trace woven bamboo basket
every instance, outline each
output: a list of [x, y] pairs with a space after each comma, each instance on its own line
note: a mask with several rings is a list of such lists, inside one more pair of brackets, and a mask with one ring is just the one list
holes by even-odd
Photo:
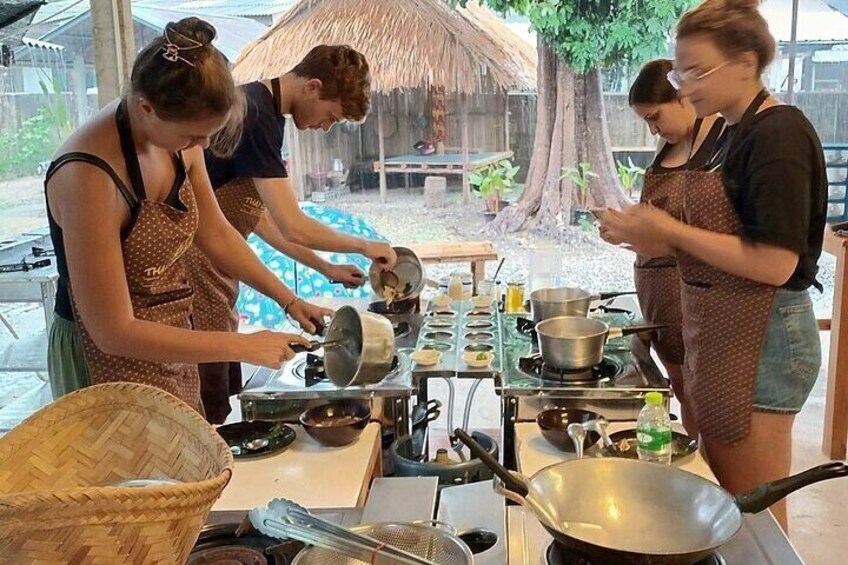
[[[131, 383], [113, 383], [89, 387], [64, 397], [40, 410], [0, 440], [0, 564], [184, 564], [212, 506], [232, 477], [233, 458], [227, 445], [196, 411], [172, 395], [154, 387]], [[173, 478], [181, 484], [140, 488], [98, 486], [135, 478]]]

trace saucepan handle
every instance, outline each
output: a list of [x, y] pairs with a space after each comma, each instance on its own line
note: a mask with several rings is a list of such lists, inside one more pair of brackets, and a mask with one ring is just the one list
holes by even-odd
[[658, 324], [656, 325], [644, 325], [621, 327], [613, 327], [609, 329], [607, 340], [614, 339], [629, 335], [654, 331], [667, 328], [668, 326], [664, 324]]
[[454, 432], [455, 436], [464, 444], [468, 447], [473, 457], [480, 459], [504, 484], [506, 488], [523, 498], [528, 496], [529, 490], [525, 482], [517, 478], [504, 467], [482, 446], [475, 440], [463, 429], [457, 428]]
[[801, 488], [818, 482], [835, 478], [848, 476], [848, 464], [843, 461], [836, 461], [817, 466], [792, 476], [782, 479], [765, 483], [750, 491], [736, 496], [736, 504], [743, 513], [756, 513], [764, 510], [793, 492]]
[[300, 344], [291, 344], [290, 346], [292, 350], [296, 353], [309, 352], [314, 352], [322, 347], [322, 343], [317, 341], [312, 341], [308, 347]]
[[600, 293], [596, 295], [598, 300], [604, 301], [621, 296], [637, 294], [635, 290], [633, 291], [626, 291], [612, 292]]

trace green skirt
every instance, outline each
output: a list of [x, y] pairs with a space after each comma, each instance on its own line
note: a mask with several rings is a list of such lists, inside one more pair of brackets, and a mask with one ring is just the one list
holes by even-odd
[[90, 381], [83, 349], [81, 333], [76, 323], [55, 315], [50, 329], [48, 343], [48, 370], [53, 398], [55, 399], [74, 391], [89, 386]]

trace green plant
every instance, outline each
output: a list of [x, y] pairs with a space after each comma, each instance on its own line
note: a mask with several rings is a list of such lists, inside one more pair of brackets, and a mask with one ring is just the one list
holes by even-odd
[[48, 161], [58, 145], [51, 126], [42, 109], [34, 116], [26, 120], [16, 132], [0, 136], [0, 153], [3, 157], [0, 161], [0, 178], [16, 177], [34, 174], [40, 162]]
[[570, 180], [578, 189], [578, 205], [583, 208], [587, 208], [590, 189], [589, 183], [592, 177], [597, 177], [599, 176], [591, 171], [591, 164], [587, 162], [580, 162], [578, 168], [568, 167], [562, 167], [560, 180]]
[[53, 130], [53, 134], [57, 143], [61, 143], [72, 131], [71, 114], [63, 94], [64, 88], [59, 79], [51, 79], [43, 73], [38, 83], [44, 96], [45, 100], [42, 110], [46, 119]]
[[487, 210], [490, 205], [488, 202], [493, 202], [493, 211], [497, 212], [501, 196], [508, 194], [513, 191], [516, 185], [514, 178], [521, 167], [511, 165], [511, 161], [505, 159], [490, 165], [481, 171], [474, 171], [469, 174], [469, 182], [474, 188], [475, 193], [487, 201]]
[[644, 175], [646, 171], [645, 169], [634, 164], [631, 158], [628, 157], [628, 165], [616, 160], [618, 175], [620, 180], [625, 190], [627, 190], [629, 196], [632, 196], [632, 191], [638, 181], [639, 177]]

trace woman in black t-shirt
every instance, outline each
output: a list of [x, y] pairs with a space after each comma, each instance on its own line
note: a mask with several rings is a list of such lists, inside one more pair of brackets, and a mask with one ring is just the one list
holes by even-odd
[[[677, 25], [676, 68], [668, 79], [702, 116], [720, 112], [729, 125], [717, 144], [716, 155], [705, 171], [687, 173], [683, 223], [647, 204], [603, 215], [602, 236], [611, 243], [627, 243], [641, 254], [654, 257], [676, 252], [682, 279], [683, 326], [686, 355], [684, 365], [685, 380], [712, 469], [724, 487], [736, 494], [790, 473], [792, 426], [815, 382], [821, 363], [818, 329], [807, 288], [815, 284], [816, 266], [821, 251], [826, 211], [826, 179], [821, 144], [810, 123], [798, 109], [780, 103], [765, 90], [760, 75], [773, 58], [776, 46], [755, 0], [707, 0], [683, 16]], [[785, 530], [787, 525], [785, 502], [770, 507]]]

